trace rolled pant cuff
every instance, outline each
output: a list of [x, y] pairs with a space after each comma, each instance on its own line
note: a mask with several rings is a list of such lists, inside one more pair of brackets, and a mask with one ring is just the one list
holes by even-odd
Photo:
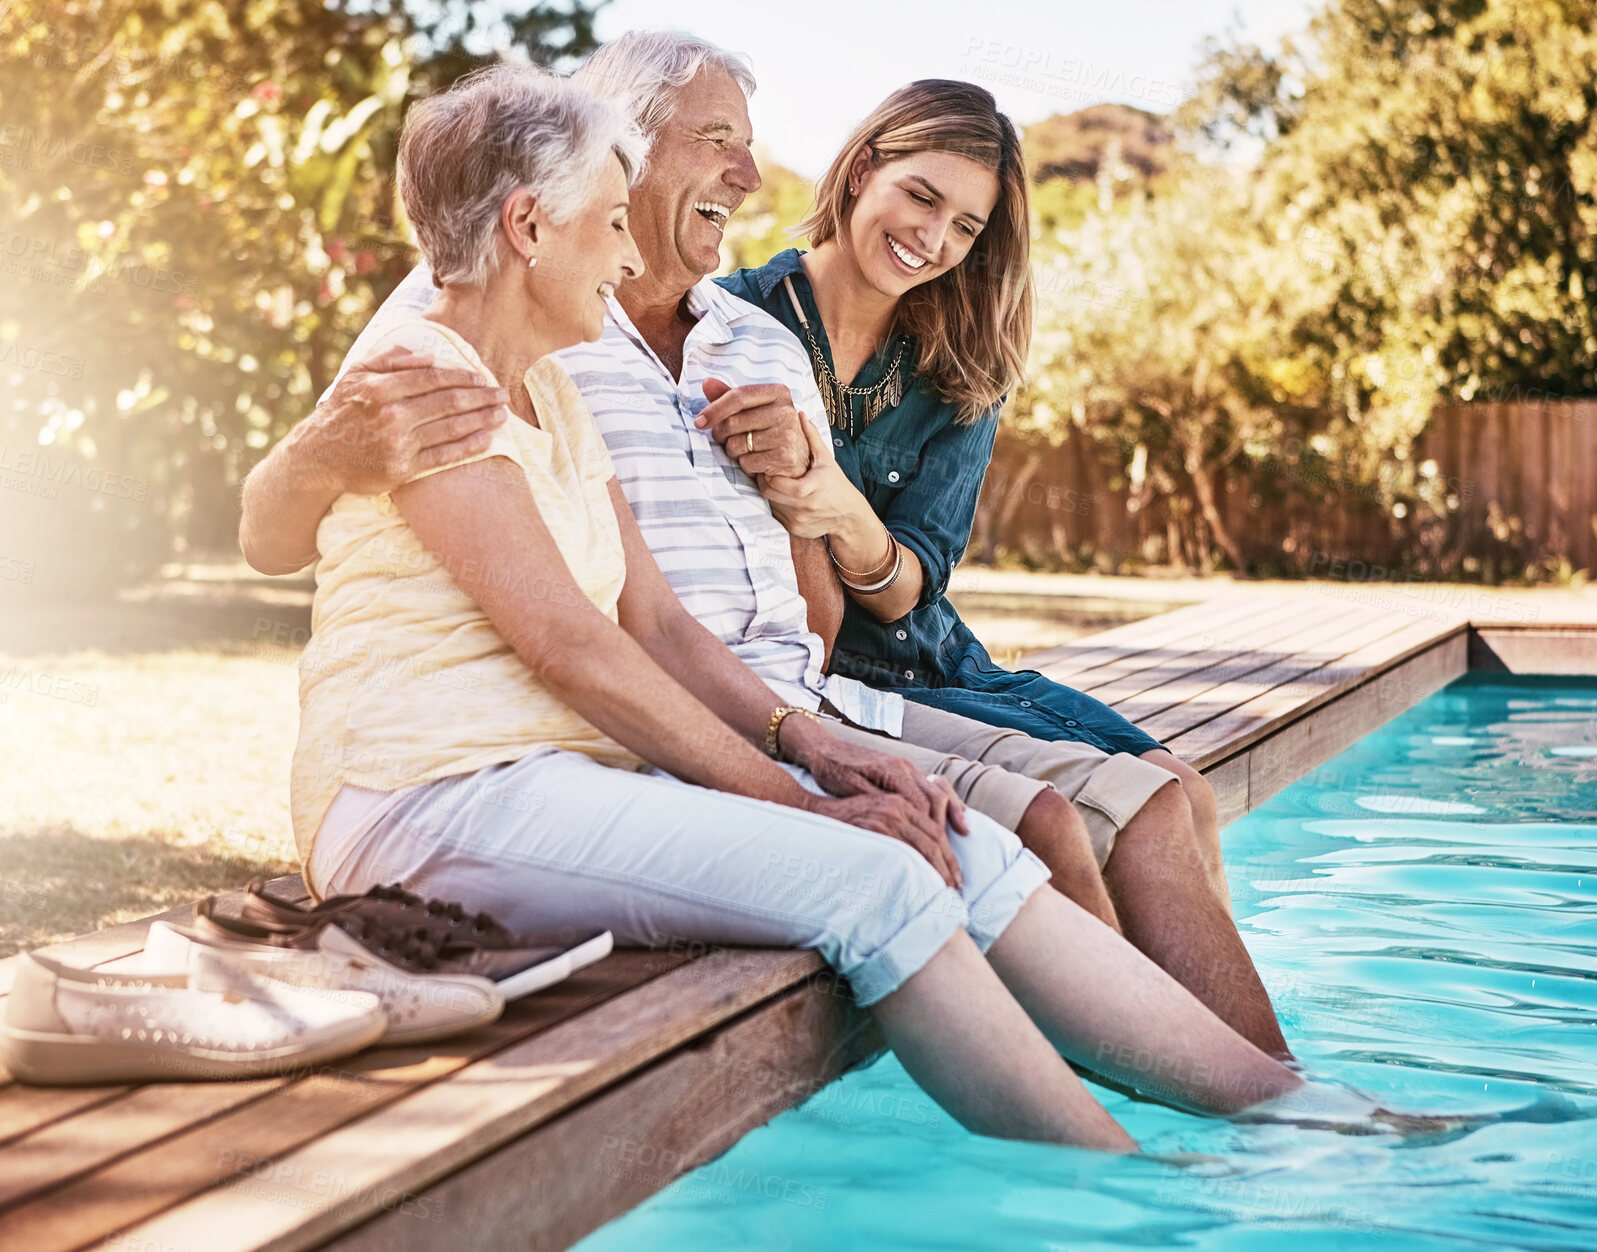
[[1117, 753], [1107, 758], [1094, 770], [1090, 779], [1072, 799], [1077, 806], [1089, 833], [1098, 866], [1102, 870], [1110, 856], [1117, 835], [1161, 787], [1180, 779], [1177, 775], [1152, 763], [1126, 753]]
[[837, 970], [848, 979], [856, 1003], [861, 1007], [868, 1007], [895, 991], [929, 962], [957, 931], [965, 928], [970, 918], [966, 903], [951, 887], [936, 894], [897, 931], [873, 951], [856, 959], [837, 962]]
[[974, 900], [966, 902], [969, 915], [968, 930], [984, 955], [1014, 919], [1025, 902], [1052, 877], [1044, 862], [1028, 849], [1023, 848], [1017, 858]]

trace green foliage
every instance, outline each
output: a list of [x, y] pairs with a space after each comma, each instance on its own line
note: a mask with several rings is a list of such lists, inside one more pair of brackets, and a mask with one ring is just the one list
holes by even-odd
[[1592, 3], [1494, 0], [1331, 0], [1302, 39], [1270, 53], [1245, 45], [1212, 47], [1196, 92], [1178, 118], [1189, 157], [1148, 194], [1099, 203], [1079, 225], [1044, 235], [1038, 247], [1044, 294], [1031, 383], [1014, 405], [1023, 430], [1056, 443], [1073, 425], [1100, 443], [1118, 446], [1128, 477], [1183, 499], [1237, 568], [1248, 560], [1208, 503], [1214, 473], [1234, 463], [1254, 495], [1282, 490], [1282, 441], [1295, 449], [1286, 468], [1293, 488], [1331, 505], [1351, 488], [1401, 519], [1415, 502], [1445, 510], [1440, 486], [1405, 460], [1436, 403], [1597, 391], [1597, 337], [1589, 298], [1597, 253], [1597, 46]]
[[728, 224], [722, 246], [723, 268], [728, 271], [761, 265], [776, 254], [789, 248], [807, 246], [807, 240], [793, 234], [793, 230], [813, 209], [813, 186], [810, 181], [772, 160], [762, 158], [758, 161], [762, 186], [749, 197]]
[[[232, 490], [250, 463], [310, 407], [378, 302], [410, 265], [392, 182], [397, 132], [408, 101], [471, 68], [472, 60], [438, 33], [438, 23], [461, 6], [428, 6], [433, 25], [421, 27], [402, 5], [361, 12], [305, 0], [18, 0], [0, 11], [0, 186], [6, 195], [0, 242], [0, 366], [8, 383], [0, 411], [4, 445], [80, 457], [146, 484], [146, 498], [184, 519], [198, 542], [225, 542], [233, 524]], [[584, 53], [592, 44], [590, 12], [521, 7], [511, 22], [536, 54]]]

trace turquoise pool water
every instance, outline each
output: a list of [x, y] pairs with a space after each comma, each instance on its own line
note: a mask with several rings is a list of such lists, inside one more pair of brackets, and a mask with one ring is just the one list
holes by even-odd
[[647, 1249], [1042, 1249], [1173, 1248], [1245, 1252], [1367, 1249], [1597, 1249], [1597, 683], [1574, 679], [1484, 682], [1468, 678], [1429, 698], [1228, 829], [1225, 838], [1236, 915], [1298, 1055], [1316, 1076], [1360, 1088], [1399, 1109], [1498, 1114], [1466, 1133], [1415, 1139], [1204, 1119], [1093, 1086], [1094, 1092], [1149, 1152], [1195, 1152], [1223, 1158], [1225, 1165], [1185, 1171], [1155, 1162], [970, 1136], [935, 1108], [890, 1056], [833, 1084], [579, 1245], [583, 1252]]

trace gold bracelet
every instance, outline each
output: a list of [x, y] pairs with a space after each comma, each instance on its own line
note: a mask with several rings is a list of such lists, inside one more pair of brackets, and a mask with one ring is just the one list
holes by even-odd
[[896, 538], [890, 529], [883, 527], [889, 542], [888, 551], [875, 567], [863, 572], [852, 571], [841, 565], [832, 552], [829, 535], [823, 537], [823, 543], [833, 566], [845, 580], [866, 581], [883, 576], [881, 572], [893, 564], [897, 546]]
[[766, 754], [774, 759], [781, 759], [778, 737], [780, 728], [783, 722], [789, 715], [799, 714], [818, 723], [822, 720], [813, 712], [796, 706], [780, 706], [773, 710], [768, 726], [764, 745]]

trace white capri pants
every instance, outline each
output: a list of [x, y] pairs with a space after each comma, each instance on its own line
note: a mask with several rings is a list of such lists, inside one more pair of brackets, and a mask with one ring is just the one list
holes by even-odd
[[[393, 805], [333, 864], [324, 864], [313, 847], [310, 876], [325, 894], [362, 893], [376, 884], [398, 882], [410, 890], [489, 912], [513, 929], [604, 926], [622, 945], [658, 947], [680, 942], [814, 948], [851, 986], [857, 1003], [868, 1006], [897, 989], [963, 927], [985, 952], [1050, 872], [1011, 832], [968, 809], [969, 837], [950, 831], [950, 843], [965, 877], [962, 892], [948, 887], [924, 857], [904, 843], [818, 815], [688, 784], [660, 771], [641, 773], [605, 766], [577, 753], [542, 748], [521, 760], [405, 789]], [[806, 772], [785, 766], [808, 790], [821, 791]]]

